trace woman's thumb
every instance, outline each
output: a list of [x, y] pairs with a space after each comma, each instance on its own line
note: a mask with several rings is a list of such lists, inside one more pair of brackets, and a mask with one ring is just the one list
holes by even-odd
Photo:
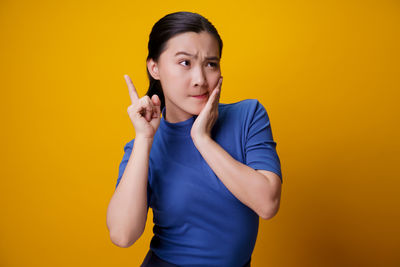
[[160, 107], [161, 105], [161, 102], [158, 96], [159, 95], [154, 94], [151, 99], [153, 103], [154, 107], [154, 109], [152, 109], [156, 112], [152, 115], [154, 116], [152, 117], [159, 118], [161, 113]]
[[156, 106], [160, 106], [161, 104], [161, 102], [158, 96], [159, 95], [154, 94], [151, 99], [154, 105]]

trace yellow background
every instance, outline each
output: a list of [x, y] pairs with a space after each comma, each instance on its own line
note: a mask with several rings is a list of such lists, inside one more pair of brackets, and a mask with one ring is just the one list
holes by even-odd
[[400, 1], [394, 1], [208, 1], [10, 1], [2, 0], [0, 4], [1, 154], [1, 175], [0, 266], [139, 266], [147, 252], [152, 234], [152, 211], [149, 215], [144, 235], [130, 248], [119, 248], [111, 243], [106, 226], [106, 210], [115, 187], [119, 164], [123, 155], [123, 145], [134, 137], [134, 129], [126, 112], [131, 100], [122, 74], [129, 73], [141, 97], [145, 94], [148, 84], [145, 66], [148, 36], [154, 23], [168, 13], [179, 11], [197, 12], [208, 18], [217, 28], [223, 40], [222, 71], [224, 78], [220, 102], [229, 103], [256, 97], [267, 109], [282, 165], [283, 189], [280, 211], [272, 220], [260, 220], [259, 234], [252, 258], [252, 266], [302, 267], [308, 266], [400, 266], [399, 166], [400, 162], [399, 122], [400, 56]]

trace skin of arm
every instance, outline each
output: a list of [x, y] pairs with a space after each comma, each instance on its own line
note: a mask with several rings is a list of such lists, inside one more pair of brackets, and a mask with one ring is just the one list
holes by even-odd
[[145, 138], [137, 137], [134, 142], [132, 152], [120, 181], [110, 201], [107, 211], [107, 226], [110, 233], [111, 242], [120, 247], [129, 247], [141, 236], [145, 228], [147, 217], [147, 194], [148, 172], [148, 168], [150, 152], [153, 140], [150, 138]]
[[272, 172], [264, 170], [256, 170], [236, 160], [217, 143], [207, 135], [194, 141], [196, 147], [210, 167], [214, 171], [217, 176], [232, 193], [232, 194], [244, 204], [256, 212], [262, 219], [269, 219], [275, 216], [279, 209], [281, 192], [281, 181], [278, 175]]

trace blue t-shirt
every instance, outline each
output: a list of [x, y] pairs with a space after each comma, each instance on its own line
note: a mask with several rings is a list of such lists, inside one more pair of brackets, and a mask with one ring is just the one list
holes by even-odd
[[[257, 237], [259, 222], [259, 216], [251, 209], [236, 198], [224, 185], [209, 166], [195, 146], [190, 135], [191, 126], [197, 117], [196, 115], [184, 121], [176, 123], [171, 123], [165, 120], [165, 108], [164, 106], [159, 127], [154, 137], [149, 159], [149, 169], [147, 193], [148, 206], [152, 207], [154, 224], [153, 231], [154, 235], [150, 243], [150, 247], [157, 256], [166, 261], [181, 266], [211, 266], [228, 267], [243, 266], [251, 257]], [[276, 144], [273, 139], [269, 117], [263, 105], [256, 99], [247, 99], [235, 103], [227, 104], [219, 103], [218, 111], [218, 118], [211, 132], [211, 137], [236, 160], [254, 169], [261, 169], [275, 172], [282, 179], [280, 161], [276, 151]], [[119, 166], [119, 173], [116, 188], [121, 178], [133, 148], [134, 139], [126, 144], [124, 148], [125, 153]]]

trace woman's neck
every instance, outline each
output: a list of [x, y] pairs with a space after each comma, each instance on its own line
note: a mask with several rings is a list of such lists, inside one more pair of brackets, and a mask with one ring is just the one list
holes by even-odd
[[165, 120], [171, 123], [177, 123], [183, 121], [185, 121], [194, 116], [193, 115], [193, 114], [188, 113], [178, 107], [174, 106], [172, 109], [172, 105], [167, 105], [166, 103], [165, 110]]

